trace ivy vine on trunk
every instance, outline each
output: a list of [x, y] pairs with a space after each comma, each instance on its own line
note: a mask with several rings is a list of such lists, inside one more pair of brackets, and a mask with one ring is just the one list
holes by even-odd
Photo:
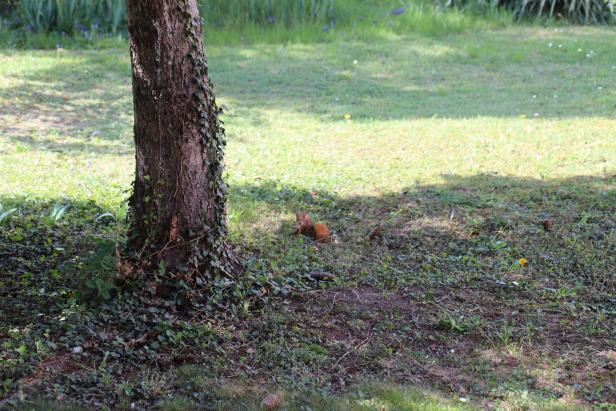
[[195, 290], [206, 288], [215, 278], [223, 276], [233, 277], [240, 266], [226, 242], [226, 187], [223, 181], [223, 154], [225, 143], [224, 130], [219, 118], [221, 111], [216, 103], [203, 49], [201, 23], [196, 0], [126, 0], [127, 8], [134, 104], [134, 134], [136, 150], [136, 173], [131, 200], [131, 223], [128, 242], [128, 250], [133, 262], [157, 280], [152, 283], [183, 287]]

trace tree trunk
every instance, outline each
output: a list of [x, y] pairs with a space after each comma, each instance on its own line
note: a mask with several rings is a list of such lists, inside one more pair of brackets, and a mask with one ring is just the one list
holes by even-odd
[[156, 272], [199, 288], [217, 275], [234, 275], [235, 260], [226, 243], [226, 188], [222, 179], [223, 167], [224, 130], [219, 119], [220, 111], [215, 102], [203, 50], [201, 24], [196, 0], [126, 0], [127, 9], [134, 98], [134, 134], [136, 150], [136, 173], [131, 200], [131, 227], [129, 232], [128, 251], [145, 271]]

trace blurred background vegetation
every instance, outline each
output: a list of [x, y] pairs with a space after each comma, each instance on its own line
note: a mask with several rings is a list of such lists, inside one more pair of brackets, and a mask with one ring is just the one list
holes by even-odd
[[[584, 24], [611, 24], [614, 20], [614, 0], [333, 0], [198, 0], [207, 31], [222, 35], [224, 41], [247, 41], [257, 32], [276, 37], [276, 41], [293, 39], [280, 38], [282, 33], [288, 34], [291, 29], [296, 37], [324, 37], [329, 31], [369, 30], [384, 28], [393, 32], [418, 32], [429, 35], [457, 32], [480, 25], [499, 26], [515, 21], [560, 21]], [[126, 17], [123, 0], [0, 0], [1, 26], [3, 44], [17, 45], [26, 43], [30, 35], [40, 33], [64, 36], [81, 36], [87, 39], [103, 35], [125, 35]]]

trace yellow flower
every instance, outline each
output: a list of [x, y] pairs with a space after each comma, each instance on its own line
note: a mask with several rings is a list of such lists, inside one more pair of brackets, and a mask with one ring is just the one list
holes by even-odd
[[518, 263], [522, 266], [526, 265], [528, 261], [524, 258], [520, 258], [518, 261]]
[[347, 114], [349, 113], [345, 114], [344, 113], [344, 117], [346, 120], [350, 120], [352, 118], [351, 114]]

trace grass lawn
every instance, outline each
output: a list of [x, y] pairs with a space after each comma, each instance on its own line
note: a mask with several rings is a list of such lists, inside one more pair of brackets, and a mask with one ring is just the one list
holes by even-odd
[[[0, 394], [13, 402], [38, 396], [57, 400], [54, 404], [37, 402], [36, 409], [63, 408], [70, 400], [95, 407], [185, 409], [256, 409], [266, 392], [280, 392], [286, 409], [397, 410], [428, 409], [566, 409], [616, 406], [616, 31], [611, 28], [516, 28], [432, 37], [391, 35], [377, 40], [278, 45], [264, 44], [206, 47], [218, 99], [225, 107], [230, 234], [245, 260], [250, 279], [240, 293], [247, 303], [233, 316], [201, 316], [181, 324], [170, 321], [158, 337], [135, 346], [139, 333], [97, 327], [82, 296], [103, 297], [111, 291], [100, 277], [101, 250], [125, 231], [122, 221], [134, 167], [130, 66], [126, 43], [100, 50], [0, 51], [0, 210], [18, 209], [0, 224]], [[292, 234], [296, 210], [305, 210], [331, 227], [337, 240], [320, 246]], [[331, 272], [335, 279], [327, 284], [310, 281], [313, 270]], [[138, 322], [149, 313], [124, 314], [124, 323]], [[129, 353], [128, 360], [113, 353], [120, 348]], [[103, 350], [93, 341], [110, 340]], [[97, 269], [88, 262], [97, 255]]]

